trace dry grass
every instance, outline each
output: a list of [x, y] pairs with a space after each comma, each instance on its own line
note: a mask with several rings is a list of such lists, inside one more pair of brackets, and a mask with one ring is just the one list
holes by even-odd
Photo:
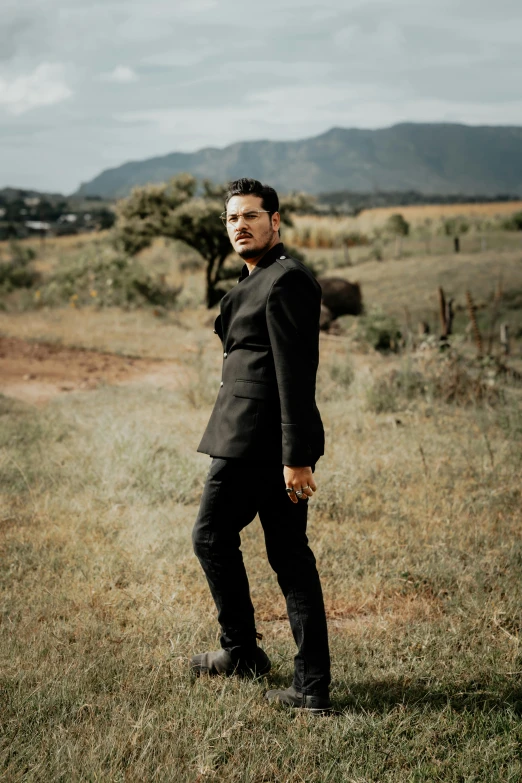
[[157, 316], [150, 310], [123, 311], [117, 308], [98, 310], [94, 307], [79, 309], [67, 307], [61, 309], [44, 309], [29, 313], [0, 313], [0, 332], [10, 336], [16, 336], [26, 339], [35, 339], [126, 355], [152, 358], [175, 359], [186, 354], [193, 355], [197, 350], [197, 342], [207, 336], [215, 317], [204, 309]]
[[427, 219], [436, 220], [458, 216], [481, 217], [492, 218], [500, 216], [506, 217], [522, 210], [522, 201], [514, 201], [510, 202], [503, 202], [456, 204], [415, 205], [396, 207], [380, 207], [368, 210], [363, 210], [359, 215], [362, 225], [368, 224], [369, 226], [384, 223], [393, 214], [400, 212], [408, 223], [422, 223]]
[[[361, 284], [365, 306], [370, 310], [378, 308], [397, 316], [402, 325], [408, 318], [416, 331], [418, 320], [427, 320], [435, 331], [438, 327], [438, 310], [437, 287], [442, 285], [448, 297], [454, 297], [462, 324], [465, 319], [465, 291], [470, 289], [477, 304], [482, 308], [489, 304], [499, 285], [506, 294], [522, 290], [522, 251], [490, 250], [478, 253], [445, 254], [428, 256], [421, 254], [386, 262], [370, 261], [356, 266], [335, 269], [335, 274]], [[193, 307], [166, 314], [143, 311], [124, 312], [116, 308], [99, 310], [93, 306], [84, 308], [42, 309], [27, 313], [0, 312], [0, 331], [11, 336], [60, 342], [105, 351], [148, 357], [176, 358], [187, 350], [192, 353], [205, 338], [217, 312]], [[204, 290], [202, 271], [185, 273], [184, 301], [197, 300]], [[520, 311], [512, 310], [506, 317], [512, 325], [512, 334], [522, 327]], [[486, 307], [479, 314], [486, 328], [491, 314]], [[179, 278], [173, 274], [168, 283], [179, 285]]]
[[361, 283], [364, 301], [369, 308], [379, 307], [404, 319], [407, 309], [415, 318], [431, 320], [433, 328], [437, 322], [437, 288], [442, 286], [448, 297], [453, 297], [457, 308], [465, 308], [465, 293], [468, 289], [472, 292], [475, 302], [482, 306], [489, 302], [500, 284], [504, 292], [522, 289], [522, 251], [485, 252], [478, 254], [461, 254], [457, 256], [421, 256], [399, 259], [385, 263], [373, 261], [350, 269], [336, 270], [336, 274]]
[[[405, 359], [358, 352], [348, 338], [323, 338], [318, 389], [329, 449], [317, 468], [318, 492], [310, 508], [310, 536], [322, 574], [331, 635], [335, 716], [320, 720], [267, 707], [262, 699], [265, 688], [290, 681], [294, 648], [276, 581], [267, 564], [257, 521], [244, 532], [243, 543], [263, 643], [275, 666], [267, 682], [191, 680], [186, 669], [189, 655], [218, 644], [212, 599], [190, 547], [190, 535], [208, 459], [194, 452], [210, 411], [221, 356], [206, 310], [188, 310], [162, 320], [149, 313], [68, 309], [27, 314], [0, 314], [0, 331], [137, 355], [179, 359], [187, 381], [174, 390], [135, 384], [62, 395], [40, 410], [0, 396], [0, 662], [2, 697], [0, 708], [0, 775], [8, 781], [149, 781], [259, 783], [420, 783], [424, 781], [514, 783], [522, 778], [521, 610], [522, 533], [520, 529], [522, 422], [519, 391], [510, 388], [502, 404], [457, 406], [424, 397], [399, 399], [393, 413], [377, 414], [368, 409], [368, 390], [377, 379], [401, 368]], [[501, 262], [506, 287], [519, 285], [520, 263], [512, 253], [499, 257], [407, 260], [358, 267], [367, 301], [400, 310], [408, 302], [428, 302], [438, 281], [458, 293], [466, 284], [483, 297], [490, 291], [492, 262]]]
[[[311, 507], [310, 536], [320, 564], [331, 631], [336, 716], [320, 722], [267, 708], [262, 698], [265, 682], [191, 682], [185, 664], [190, 653], [217, 644], [213, 610], [204, 580], [190, 549], [190, 532], [208, 459], [194, 452], [209, 411], [208, 403], [189, 406], [186, 388], [175, 392], [132, 386], [68, 395], [39, 411], [1, 398], [2, 574], [1, 668], [3, 693], [1, 763], [5, 780], [318, 781], [515, 781], [521, 776], [519, 660], [521, 539], [519, 524], [522, 424], [515, 408], [467, 410], [418, 402], [390, 418], [368, 412], [364, 394], [383, 361], [370, 356], [347, 359], [345, 342], [325, 339], [319, 391], [330, 449], [316, 471], [320, 490]], [[244, 533], [244, 549], [265, 646], [275, 664], [269, 684], [287, 683], [291, 673], [293, 646], [276, 582], [265, 560], [257, 522]], [[198, 361], [208, 368], [215, 362], [212, 336], [200, 346]]]
[[[309, 247], [331, 246], [342, 243], [343, 237], [356, 233], [371, 234], [377, 229], [382, 229], [391, 215], [400, 213], [414, 230], [428, 225], [432, 233], [436, 233], [437, 227], [446, 219], [457, 217], [465, 217], [473, 224], [483, 225], [489, 221], [508, 217], [522, 210], [522, 201], [515, 202], [499, 202], [480, 204], [462, 204], [418, 205], [391, 207], [381, 207], [365, 210], [354, 217], [302, 216], [297, 215], [293, 217], [295, 229], [284, 229], [290, 241], [299, 244], [302, 236], [310, 238]], [[328, 238], [329, 244], [325, 244]]]

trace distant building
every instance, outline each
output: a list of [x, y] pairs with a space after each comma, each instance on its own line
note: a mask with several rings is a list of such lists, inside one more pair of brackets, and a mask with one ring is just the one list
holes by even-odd
[[41, 221], [25, 221], [25, 226], [27, 230], [31, 233], [36, 234], [43, 236], [49, 232], [51, 228], [51, 224], [47, 222]]
[[76, 223], [78, 219], [77, 215], [73, 213], [68, 213], [70, 214], [64, 214], [59, 217], [57, 221], [59, 223], [67, 223], [71, 224]]

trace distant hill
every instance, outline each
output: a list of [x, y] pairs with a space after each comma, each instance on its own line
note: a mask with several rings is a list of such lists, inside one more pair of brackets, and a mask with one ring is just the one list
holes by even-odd
[[134, 185], [164, 181], [179, 172], [189, 172], [199, 177], [221, 182], [244, 176], [251, 176], [273, 185], [281, 191], [302, 190], [315, 194], [327, 191], [404, 191], [415, 190], [425, 194], [495, 195], [505, 193], [522, 196], [522, 127], [469, 126], [457, 124], [425, 124], [403, 123], [386, 129], [372, 130], [334, 128], [316, 137], [302, 140], [281, 142], [267, 141], [239, 142], [223, 148], [206, 148], [193, 153], [175, 152], [164, 156], [128, 163], [104, 171], [91, 181], [82, 184], [76, 195], [115, 198], [126, 196]]

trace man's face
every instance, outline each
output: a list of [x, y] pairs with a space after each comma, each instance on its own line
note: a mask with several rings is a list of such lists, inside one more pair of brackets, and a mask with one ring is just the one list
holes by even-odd
[[[238, 195], [232, 197], [227, 204], [227, 216], [236, 216], [233, 222], [227, 222], [227, 231], [234, 250], [245, 260], [261, 256], [273, 245], [279, 241], [278, 231], [280, 223], [279, 213], [269, 214], [263, 210], [262, 199], [254, 195]], [[257, 217], [249, 220], [249, 215]]]

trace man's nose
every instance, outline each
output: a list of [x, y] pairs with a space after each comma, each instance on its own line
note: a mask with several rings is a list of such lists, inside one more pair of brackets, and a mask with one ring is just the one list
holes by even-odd
[[248, 225], [248, 222], [245, 216], [246, 215], [240, 214], [239, 213], [237, 221], [236, 226], [239, 226], [241, 220], [246, 225]]

